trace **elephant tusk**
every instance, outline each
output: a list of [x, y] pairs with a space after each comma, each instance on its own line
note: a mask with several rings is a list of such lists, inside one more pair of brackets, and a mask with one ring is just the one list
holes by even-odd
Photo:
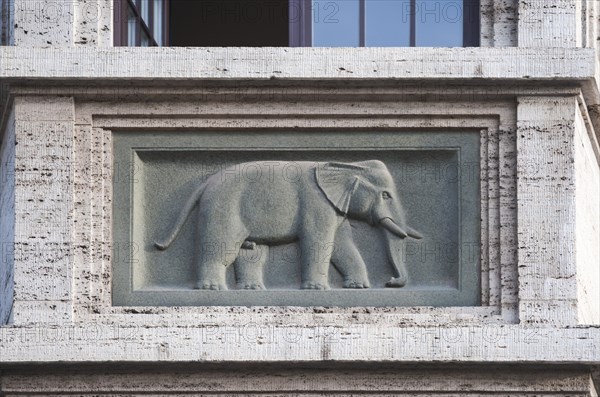
[[407, 232], [408, 236], [417, 239], [422, 239], [423, 237], [424, 236], [415, 230], [409, 227], [407, 227]]
[[406, 231], [398, 225], [390, 218], [383, 218], [380, 222], [386, 229], [395, 234], [401, 238], [411, 237], [417, 239], [421, 239], [424, 237], [420, 233], [410, 227], [406, 227]]
[[384, 218], [380, 220], [381, 225], [389, 231], [398, 236], [401, 238], [406, 238], [408, 235], [405, 231], [400, 228], [391, 218]]

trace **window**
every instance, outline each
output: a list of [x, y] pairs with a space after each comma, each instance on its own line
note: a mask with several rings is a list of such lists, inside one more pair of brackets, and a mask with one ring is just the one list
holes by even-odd
[[[121, 38], [123, 45], [158, 45], [207, 47], [214, 46], [295, 46], [318, 47], [393, 47], [416, 46], [447, 47], [479, 46], [479, 0], [145, 0], [119, 0], [124, 2]], [[163, 38], [152, 43], [152, 38], [158, 35]], [[150, 10], [162, 10], [159, 16]], [[148, 32], [155, 32], [151, 37]]]
[[292, 29], [290, 45], [294, 46], [335, 47], [398, 47], [411, 46], [434, 47], [458, 47], [479, 45], [479, 1], [467, 0], [316, 0], [309, 1], [301, 0], [291, 0], [290, 8], [294, 15], [290, 20]]
[[115, 36], [114, 41], [116, 46], [161, 46], [168, 45], [169, 41], [168, 36], [168, 0], [115, 0]]

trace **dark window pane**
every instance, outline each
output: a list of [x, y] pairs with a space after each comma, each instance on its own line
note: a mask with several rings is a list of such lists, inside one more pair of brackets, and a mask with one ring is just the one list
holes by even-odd
[[379, 46], [383, 47], [390, 46], [410, 46], [410, 39], [411, 5], [409, 0], [366, 0], [365, 15], [366, 46]]
[[289, 40], [288, 2], [280, 0], [171, 0], [170, 19], [171, 46], [288, 46]]
[[136, 46], [137, 42], [138, 22], [135, 14], [133, 10], [129, 6], [127, 16], [127, 46]]
[[322, 1], [312, 1], [312, 8], [313, 46], [318, 47], [355, 47], [359, 46], [360, 38], [359, 0], [340, 0], [330, 1], [324, 0]]
[[163, 0], [154, 0], [153, 17], [153, 35], [159, 47], [160, 46], [164, 45], [163, 40], [165, 26], [164, 25], [164, 12], [165, 12]]
[[149, 16], [149, 4], [150, 0], [141, 0], [140, 4], [140, 8], [141, 16], [144, 21], [148, 26], [149, 24], [150, 19]]
[[416, 0], [416, 45], [428, 47], [459, 47], [463, 46], [463, 4], [462, 0]]
[[141, 46], [144, 47], [149, 47], [151, 44], [150, 38], [144, 30], [141, 30]]

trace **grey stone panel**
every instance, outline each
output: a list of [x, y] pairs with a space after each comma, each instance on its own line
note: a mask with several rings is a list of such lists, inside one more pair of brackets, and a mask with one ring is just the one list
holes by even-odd
[[[418, 133], [404, 132], [354, 132], [350, 133], [316, 132], [275, 132], [237, 133], [183, 132], [155, 133], [115, 132], [114, 137], [114, 257], [113, 305], [292, 306], [471, 306], [480, 304], [480, 230], [479, 131]], [[408, 225], [423, 234], [421, 241], [408, 237], [393, 244], [395, 254], [406, 267], [408, 282], [403, 288], [387, 288], [385, 284], [397, 275], [389, 262], [385, 242], [380, 229], [349, 215], [352, 237], [348, 252], [354, 244], [365, 263], [369, 282], [357, 286], [344, 280], [350, 271], [345, 265], [327, 266], [329, 290], [312, 292], [303, 280], [301, 259], [308, 249], [295, 243], [303, 236], [291, 235], [289, 241], [246, 241], [240, 238], [224, 245], [222, 240], [211, 250], [228, 264], [235, 263], [227, 268], [225, 291], [194, 289], [203, 265], [194, 266], [198, 256], [197, 229], [202, 230], [202, 200], [192, 211], [169, 249], [161, 251], [154, 245], [168, 234], [193, 191], [215, 174], [235, 185], [262, 183], [269, 188], [259, 195], [245, 197], [242, 205], [245, 212], [258, 211], [258, 219], [269, 219], [271, 227], [289, 211], [296, 211], [295, 202], [282, 204], [278, 198], [288, 195], [276, 191], [283, 187], [280, 183], [301, 183], [304, 174], [313, 172], [301, 164], [332, 162], [354, 163], [378, 159], [385, 164], [393, 177]], [[236, 209], [229, 207], [227, 194], [213, 198], [227, 213], [221, 224], [236, 216]], [[311, 253], [324, 254], [337, 242], [325, 238], [310, 246]], [[305, 189], [315, 189], [313, 200], [326, 199], [316, 185], [303, 187], [294, 194], [305, 194]], [[268, 208], [263, 204], [265, 194], [275, 198]], [[298, 212], [299, 222], [306, 222], [310, 214]], [[324, 226], [316, 224], [308, 234], [321, 232]], [[341, 223], [344, 218], [340, 211], [330, 210]], [[243, 290], [264, 283], [265, 290]], [[240, 278], [257, 281], [240, 285]], [[241, 245], [258, 243], [254, 250]]]

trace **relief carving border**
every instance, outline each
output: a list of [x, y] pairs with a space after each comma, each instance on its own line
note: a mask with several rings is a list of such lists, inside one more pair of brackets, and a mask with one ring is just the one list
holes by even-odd
[[[342, 97], [339, 102], [274, 102], [272, 97], [267, 97], [263, 104], [219, 100], [215, 95], [215, 101], [175, 102], [167, 94], [164, 101], [155, 91], [153, 98], [135, 99], [137, 91], [129, 103], [77, 101], [76, 106], [75, 179], [79, 199], [75, 201], [74, 216], [77, 221], [75, 234], [91, 248], [74, 260], [75, 319], [84, 319], [90, 316], [99, 321], [130, 313], [144, 313], [159, 322], [173, 317], [201, 320], [211, 314], [233, 313], [237, 315], [260, 313], [266, 321], [275, 321], [287, 312], [310, 315], [315, 312], [347, 317], [356, 312], [369, 313], [373, 322], [381, 316], [422, 324], [433, 323], [434, 319], [447, 318], [450, 323], [479, 322], [516, 322], [517, 287], [515, 226], [516, 180], [515, 148], [516, 104], [510, 100], [498, 100], [494, 102], [455, 102], [423, 103], [386, 100], [379, 102], [372, 99], [357, 104]], [[404, 129], [417, 130], [476, 128], [481, 132], [482, 274], [482, 307], [437, 308], [425, 307], [397, 308], [306, 308], [185, 307], [111, 307], [111, 262], [113, 247], [104, 242], [111, 241], [111, 206], [112, 188], [109, 177], [112, 173], [111, 131], [117, 129], [138, 130], [231, 130], [282, 129], [287, 128], [343, 130], [351, 129], [392, 130]], [[85, 175], [90, 170], [101, 170], [102, 175]], [[230, 316], [227, 322], [236, 323], [236, 316]], [[328, 90], [326, 94], [335, 97], [335, 92]]]

